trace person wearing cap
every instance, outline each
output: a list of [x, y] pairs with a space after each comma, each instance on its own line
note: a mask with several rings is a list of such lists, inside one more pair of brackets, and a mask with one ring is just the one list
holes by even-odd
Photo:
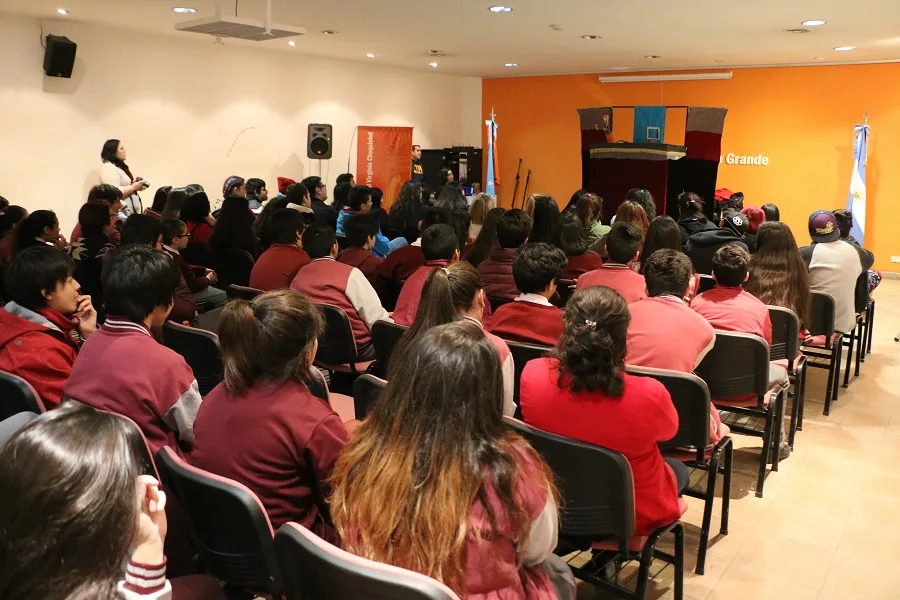
[[736, 244], [749, 252], [747, 245], [744, 240], [744, 236], [749, 232], [749, 219], [738, 211], [726, 211], [723, 215], [719, 229], [699, 231], [691, 235], [684, 250], [691, 260], [695, 273], [711, 275], [713, 258], [718, 249], [728, 244]]
[[856, 282], [860, 275], [872, 267], [874, 260], [872, 253], [841, 239], [840, 227], [833, 212], [825, 210], [818, 210], [811, 215], [807, 224], [812, 244], [800, 249], [801, 256], [809, 269], [810, 288], [812, 292], [826, 293], [832, 296], [835, 302], [835, 330], [846, 334], [856, 325], [855, 298]]
[[766, 221], [766, 214], [761, 208], [753, 206], [749, 206], [742, 209], [741, 213], [747, 218], [749, 227], [748, 233], [744, 237], [744, 242], [748, 247], [750, 254], [754, 254], [756, 250], [757, 233], [760, 225]]

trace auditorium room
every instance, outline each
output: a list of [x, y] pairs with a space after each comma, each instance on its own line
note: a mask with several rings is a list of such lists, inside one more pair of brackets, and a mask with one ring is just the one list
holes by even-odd
[[397, 0], [1, 0], [0, 19], [0, 600], [894, 600], [900, 596], [900, 473], [900, 168], [900, 4], [881, 0], [627, 1], [466, 0], [458, 2]]

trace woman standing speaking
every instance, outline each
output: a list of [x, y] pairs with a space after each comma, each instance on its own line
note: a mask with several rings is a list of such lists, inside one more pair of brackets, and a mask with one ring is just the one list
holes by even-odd
[[128, 166], [125, 162], [127, 155], [126, 149], [118, 139], [110, 139], [105, 142], [101, 151], [102, 165], [100, 175], [100, 183], [113, 185], [120, 189], [123, 195], [123, 206], [120, 218], [126, 218], [132, 214], [143, 212], [142, 203], [138, 193], [150, 186], [141, 177], [134, 178]]

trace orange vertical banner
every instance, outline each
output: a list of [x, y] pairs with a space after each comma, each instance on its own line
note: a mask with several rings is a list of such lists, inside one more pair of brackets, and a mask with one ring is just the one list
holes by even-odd
[[387, 208], [396, 198], [403, 183], [411, 178], [411, 150], [414, 130], [410, 127], [384, 127], [359, 125], [358, 130], [356, 180], [359, 184], [380, 188], [384, 193], [383, 207]]

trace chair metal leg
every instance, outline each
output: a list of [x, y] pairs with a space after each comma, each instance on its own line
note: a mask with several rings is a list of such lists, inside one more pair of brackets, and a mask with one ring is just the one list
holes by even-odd
[[843, 388], [848, 388], [849, 385], [852, 360], [853, 356], [854, 345], [856, 338], [856, 327], [854, 326], [851, 330], [849, 336], [849, 344], [847, 348], [847, 353], [843, 384]]
[[861, 361], [865, 354], [865, 342], [864, 325], [862, 320], [860, 320], [857, 332], [857, 350], [855, 360], [855, 370], [854, 377], [860, 377], [860, 367]]
[[835, 377], [835, 365], [837, 358], [837, 349], [833, 347], [831, 349], [831, 355], [828, 370], [828, 375], [826, 387], [825, 402], [823, 413], [826, 417], [830, 414], [830, 410], [832, 399], [832, 394]]
[[834, 363], [835, 373], [832, 389], [832, 402], [836, 402], [838, 399], [840, 383], [841, 368], [841, 364], [843, 353], [843, 334], [838, 339], [834, 347], [837, 353], [836, 359]]
[[783, 430], [784, 412], [784, 406], [786, 399], [786, 394], [785, 390], [781, 390], [776, 397], [775, 414], [775, 423], [772, 429], [772, 442], [779, 442], [779, 446], [775, 449], [773, 459], [772, 471], [777, 472], [779, 468], [780, 458], [780, 444], [781, 436], [777, 435]]
[[675, 537], [675, 560], [673, 565], [675, 570], [674, 587], [674, 600], [683, 600], [684, 559], [684, 526], [679, 522], [672, 530]]
[[705, 567], [705, 561], [708, 545], [712, 514], [718, 470], [719, 460], [722, 449], [720, 448], [713, 452], [708, 466], [707, 475], [708, 480], [705, 499], [704, 512], [700, 534], [697, 562], [695, 570], [696, 574], [703, 575]]
[[766, 411], [766, 423], [764, 431], [763, 446], [760, 458], [760, 465], [757, 484], [756, 497], [763, 498], [763, 490], [768, 462], [768, 457], [772, 440], [773, 418], [772, 409]]
[[791, 405], [791, 419], [787, 438], [787, 442], [793, 451], [795, 434], [799, 417], [800, 405], [801, 400], [800, 395], [800, 378], [799, 374], [795, 374], [793, 387], [794, 393]]
[[875, 313], [875, 301], [872, 299], [867, 307], [867, 353], [872, 353], [872, 342]]
[[732, 472], [733, 454], [734, 446], [733, 441], [730, 441], [725, 450], [725, 470], [723, 484], [723, 494], [722, 511], [720, 527], [720, 535], [728, 535], [728, 524], [730, 508], [730, 501]]
[[797, 428], [798, 432], [803, 430], [803, 423], [805, 407], [806, 378], [808, 371], [808, 364], [804, 366], [801, 373], [802, 377], [800, 392], [800, 406], [798, 418]]

